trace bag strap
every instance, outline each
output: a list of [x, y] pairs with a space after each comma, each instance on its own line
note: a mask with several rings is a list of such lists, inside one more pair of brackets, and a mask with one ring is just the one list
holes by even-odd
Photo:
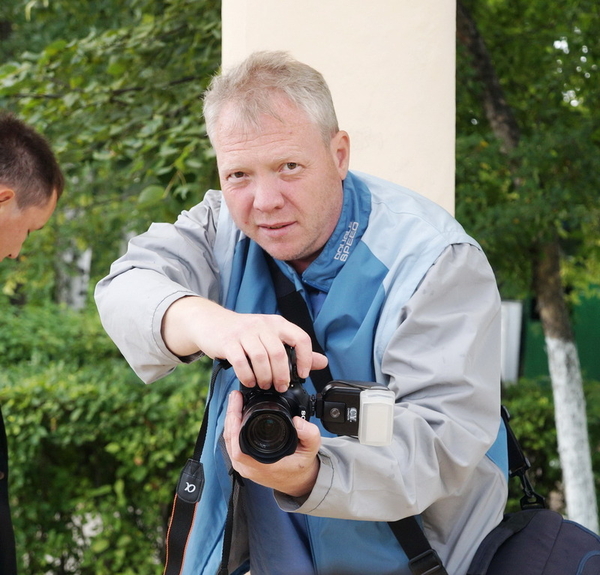
[[505, 425], [507, 434], [507, 440], [509, 471], [510, 478], [517, 477], [519, 478], [524, 495], [520, 500], [521, 509], [542, 509], [547, 508], [545, 498], [536, 492], [533, 488], [526, 472], [530, 469], [531, 465], [528, 459], [525, 455], [509, 423], [511, 418], [507, 408], [501, 405], [501, 415]]
[[[430, 545], [415, 517], [410, 516], [397, 521], [388, 523], [394, 535], [402, 547], [409, 560], [409, 566], [413, 575], [448, 575], [437, 553]], [[311, 338], [313, 350], [325, 355], [323, 350], [316, 337], [312, 319], [305, 301], [295, 287], [292, 281], [288, 279], [270, 255], [265, 252], [265, 257], [270, 271], [274, 286], [279, 310], [282, 316], [303, 329]], [[328, 366], [324, 369], [311, 371], [310, 377], [319, 392], [333, 379]]]

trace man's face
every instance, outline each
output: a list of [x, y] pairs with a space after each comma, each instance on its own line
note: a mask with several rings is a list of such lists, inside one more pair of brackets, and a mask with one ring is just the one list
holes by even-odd
[[9, 188], [0, 185], [0, 261], [7, 257], [14, 258], [18, 257], [22, 246], [29, 233], [42, 228], [46, 223], [54, 211], [57, 201], [55, 193], [47, 203], [40, 206], [31, 206], [20, 209], [17, 204], [16, 194]]
[[343, 200], [342, 182], [348, 171], [349, 143], [347, 133], [339, 131], [326, 145], [318, 127], [307, 118], [306, 114], [281, 95], [273, 99], [278, 119], [268, 115], [261, 116], [258, 127], [246, 126], [240, 123], [233, 103], [226, 104], [218, 120], [213, 141], [216, 154], [223, 197], [237, 226], [274, 258], [287, 261], [300, 273], [316, 258], [334, 230], [340, 214]]

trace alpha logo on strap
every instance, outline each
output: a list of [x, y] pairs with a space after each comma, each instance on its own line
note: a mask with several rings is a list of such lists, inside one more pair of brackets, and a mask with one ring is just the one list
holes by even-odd
[[181, 473], [177, 488], [177, 494], [179, 498], [188, 503], [196, 503], [199, 501], [204, 483], [203, 465], [198, 461], [193, 459], [189, 459]]

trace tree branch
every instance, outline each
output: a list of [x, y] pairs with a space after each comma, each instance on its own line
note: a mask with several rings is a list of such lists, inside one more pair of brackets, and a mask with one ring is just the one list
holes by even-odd
[[520, 137], [520, 131], [513, 113], [506, 101], [489, 53], [472, 17], [463, 4], [461, 0], [457, 0], [457, 38], [467, 49], [471, 57], [473, 67], [483, 87], [484, 93], [484, 99], [483, 103], [486, 116], [496, 137], [501, 141], [504, 151], [508, 152], [517, 147]]

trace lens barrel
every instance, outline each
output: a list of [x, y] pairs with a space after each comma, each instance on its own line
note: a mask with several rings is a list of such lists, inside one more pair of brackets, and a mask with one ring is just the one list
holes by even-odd
[[240, 434], [240, 447], [243, 453], [249, 455], [261, 463], [273, 463], [295, 452], [297, 445], [297, 435], [287, 402], [278, 398], [272, 400], [262, 400], [247, 406], [244, 412]]

